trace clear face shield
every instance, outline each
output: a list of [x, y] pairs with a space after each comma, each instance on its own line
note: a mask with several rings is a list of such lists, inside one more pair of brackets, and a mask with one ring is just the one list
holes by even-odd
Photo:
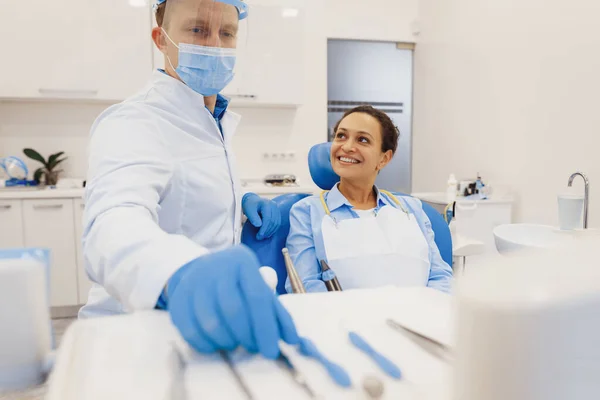
[[247, 4], [240, 0], [158, 0], [157, 5], [164, 4], [164, 14], [161, 32], [164, 38], [162, 51], [166, 55], [167, 63], [166, 67], [170, 73], [174, 73], [188, 86], [204, 96], [212, 96], [221, 92], [233, 79], [240, 41], [245, 41], [247, 36], [245, 20], [248, 14]]

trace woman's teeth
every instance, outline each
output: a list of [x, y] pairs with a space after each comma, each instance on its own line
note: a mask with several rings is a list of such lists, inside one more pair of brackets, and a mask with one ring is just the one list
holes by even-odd
[[358, 161], [354, 159], [345, 157], [340, 157], [340, 161], [350, 163], [358, 163]]
[[344, 157], [339, 157], [339, 160], [343, 162], [352, 163], [357, 163], [360, 162], [354, 159], [345, 157]]

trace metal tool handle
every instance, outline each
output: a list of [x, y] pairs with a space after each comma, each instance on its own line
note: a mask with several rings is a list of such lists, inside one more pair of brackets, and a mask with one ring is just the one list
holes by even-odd
[[451, 350], [449, 347], [442, 343], [429, 337], [417, 332], [402, 325], [392, 319], [388, 319], [386, 322], [388, 326], [399, 332], [409, 336], [409, 338], [418, 344], [428, 352], [438, 358], [448, 360], [451, 355]]
[[[324, 282], [329, 292], [330, 291], [342, 291], [342, 288], [337, 278], [337, 277], [334, 276], [333, 278], [329, 280], [325, 280]], [[321, 272], [323, 273], [327, 271], [330, 271], [335, 274], [331, 269], [325, 260], [320, 260], [321, 268]]]
[[277, 361], [285, 369], [289, 372], [293, 379], [307, 394], [310, 398], [315, 399], [317, 398], [315, 393], [312, 388], [308, 384], [306, 378], [296, 369], [284, 352], [280, 348], [280, 354]]
[[306, 293], [306, 290], [294, 266], [290, 256], [287, 248], [283, 248], [282, 251], [285, 263], [288, 276], [290, 280], [290, 285], [291, 283], [293, 293]]
[[245, 382], [239, 372], [235, 367], [228, 352], [222, 350], [218, 352], [222, 358], [226, 363], [228, 367], [234, 376], [235, 379], [247, 398], [247, 400], [254, 400], [254, 396]]
[[327, 280], [325, 281], [324, 282], [326, 287], [329, 292], [337, 291], [336, 290], [336, 288], [334, 284], [333, 280]]
[[336, 291], [343, 291], [343, 290], [336, 276], [332, 280], [335, 290]]

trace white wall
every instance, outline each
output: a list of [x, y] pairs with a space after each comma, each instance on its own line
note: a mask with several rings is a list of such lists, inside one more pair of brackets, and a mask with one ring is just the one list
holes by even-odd
[[0, 157], [12, 155], [20, 157], [26, 162], [32, 174], [34, 170], [41, 166], [38, 162], [29, 159], [23, 155], [23, 148], [30, 147], [38, 151], [46, 158], [51, 154], [60, 151], [65, 151], [68, 159], [63, 166], [66, 176], [77, 178], [84, 178], [87, 170], [87, 156], [86, 156], [89, 128], [96, 117], [107, 105], [37, 102], [16, 102], [4, 103], [0, 102]]
[[[269, 173], [295, 173], [305, 183], [311, 183], [306, 160], [311, 145], [327, 140], [327, 38], [342, 38], [414, 42], [410, 32], [410, 25], [417, 15], [417, 0], [372, 0], [368, 2], [339, 0], [306, 0], [306, 29], [305, 52], [306, 56], [304, 105], [297, 110], [281, 109], [235, 109], [244, 117], [234, 143], [242, 178], [260, 178]], [[95, 117], [105, 106], [91, 105], [37, 103], [0, 103], [0, 155], [22, 155], [22, 147], [33, 147], [45, 153], [62, 150], [68, 152], [69, 162], [65, 167], [69, 176], [80, 177], [87, 168], [85, 154], [89, 129]], [[295, 160], [283, 162], [264, 162], [262, 153], [295, 151]]]
[[420, 0], [420, 33], [415, 54], [415, 99], [413, 187], [415, 191], [443, 190], [449, 173], [453, 172], [462, 177], [473, 177], [478, 171], [495, 186], [510, 185], [519, 196], [516, 221], [556, 224], [557, 220], [556, 193], [566, 189], [568, 177], [576, 170], [586, 171], [591, 179], [591, 226], [600, 225], [600, 163], [597, 158], [600, 147], [600, 116], [598, 98], [600, 91], [600, 26], [597, 18], [600, 13], [600, 3], [595, 0], [575, 0], [567, 2], [556, 0]]

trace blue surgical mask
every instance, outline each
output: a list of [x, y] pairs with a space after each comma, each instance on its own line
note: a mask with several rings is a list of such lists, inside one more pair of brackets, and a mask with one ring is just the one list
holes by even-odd
[[183, 43], [177, 44], [171, 40], [167, 33], [163, 30], [167, 38], [179, 49], [178, 62], [177, 68], [174, 67], [169, 57], [167, 56], [169, 63], [184, 83], [189, 87], [198, 93], [204, 96], [213, 96], [219, 93], [233, 80], [234, 76], [233, 70], [236, 62], [236, 49], [230, 48], [209, 47]]

